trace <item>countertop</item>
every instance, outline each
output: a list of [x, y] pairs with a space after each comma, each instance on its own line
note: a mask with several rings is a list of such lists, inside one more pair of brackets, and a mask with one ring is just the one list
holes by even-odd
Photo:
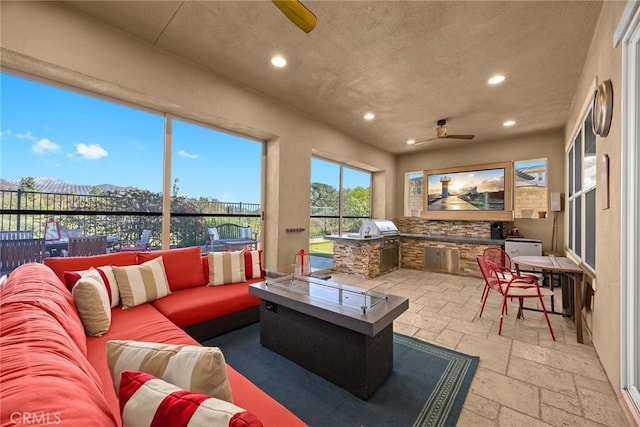
[[476, 237], [468, 237], [450, 236], [434, 234], [403, 233], [399, 233], [401, 237], [406, 238], [424, 240], [455, 243], [472, 244], [495, 245], [499, 246], [504, 244], [504, 239], [496, 239]]
[[[444, 242], [468, 244], [472, 244], [493, 245], [500, 246], [504, 244], [504, 239], [495, 239], [475, 237], [466, 237], [450, 236], [434, 234], [402, 233], [398, 235], [403, 238]], [[331, 240], [342, 240], [363, 242], [370, 241], [376, 241], [381, 240], [384, 236], [373, 236], [369, 238], [365, 238], [357, 235], [326, 235], [325, 238]]]
[[325, 235], [324, 238], [331, 240], [338, 240], [361, 241], [377, 241], [383, 239], [383, 236], [373, 236], [366, 238], [362, 237], [358, 235]]

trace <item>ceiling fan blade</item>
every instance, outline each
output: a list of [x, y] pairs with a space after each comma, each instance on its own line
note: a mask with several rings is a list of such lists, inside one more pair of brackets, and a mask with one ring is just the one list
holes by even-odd
[[413, 146], [419, 145], [427, 142], [439, 139], [443, 139], [440, 137], [432, 137], [430, 138], [424, 139], [416, 141], [414, 144], [410, 144]]
[[308, 33], [314, 29], [317, 23], [317, 17], [303, 4], [298, 0], [271, 0], [282, 12], [287, 18], [306, 33]]
[[441, 138], [454, 139], [465, 139], [469, 140], [474, 138], [476, 136], [474, 135], [447, 135]]

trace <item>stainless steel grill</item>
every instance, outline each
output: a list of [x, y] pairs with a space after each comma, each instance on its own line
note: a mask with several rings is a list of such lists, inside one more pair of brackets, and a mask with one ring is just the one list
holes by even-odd
[[365, 238], [370, 237], [382, 237], [382, 241], [380, 247], [380, 273], [389, 271], [395, 268], [399, 267], [399, 231], [392, 221], [384, 219], [369, 219], [364, 222], [360, 229], [360, 236]]
[[398, 229], [392, 221], [385, 219], [366, 219], [360, 228], [360, 236], [364, 237], [397, 236], [399, 233]]

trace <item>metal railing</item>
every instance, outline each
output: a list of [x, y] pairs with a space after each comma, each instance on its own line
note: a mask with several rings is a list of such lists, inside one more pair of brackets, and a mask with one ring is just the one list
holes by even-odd
[[[162, 223], [162, 198], [161, 194], [140, 190], [134, 190], [119, 194], [85, 195], [58, 193], [32, 192], [20, 190], [0, 190], [0, 230], [19, 230], [32, 231], [34, 238], [42, 238], [44, 234], [44, 225], [51, 217], [60, 225], [62, 237], [66, 237], [71, 233], [81, 235], [98, 235], [117, 236], [121, 244], [133, 243], [139, 239], [142, 229], [152, 229], [151, 247], [160, 247]], [[230, 222], [252, 227], [253, 231], [259, 232], [261, 215], [261, 205], [256, 203], [234, 202], [228, 203], [215, 200], [174, 197], [171, 204], [171, 232], [170, 241], [171, 247], [201, 246], [205, 244], [208, 227]]]

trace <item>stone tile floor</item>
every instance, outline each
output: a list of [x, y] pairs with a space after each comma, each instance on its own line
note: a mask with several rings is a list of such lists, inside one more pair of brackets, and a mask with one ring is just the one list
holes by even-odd
[[[517, 302], [510, 302], [509, 313], [505, 318], [502, 336], [497, 335], [501, 299], [495, 290], [491, 292], [482, 318], [477, 317], [484, 283], [482, 279], [404, 269], [400, 269], [373, 279], [332, 272], [332, 280], [365, 288], [410, 297], [409, 309], [394, 322], [394, 331], [468, 354], [479, 356], [480, 362], [456, 426], [630, 426], [587, 334], [584, 344], [577, 344], [572, 321], [559, 315], [550, 315], [557, 341], [552, 340], [542, 313], [525, 310], [525, 320], [515, 320]], [[524, 306], [536, 305], [530, 299]], [[555, 301], [561, 301], [559, 294]]]

